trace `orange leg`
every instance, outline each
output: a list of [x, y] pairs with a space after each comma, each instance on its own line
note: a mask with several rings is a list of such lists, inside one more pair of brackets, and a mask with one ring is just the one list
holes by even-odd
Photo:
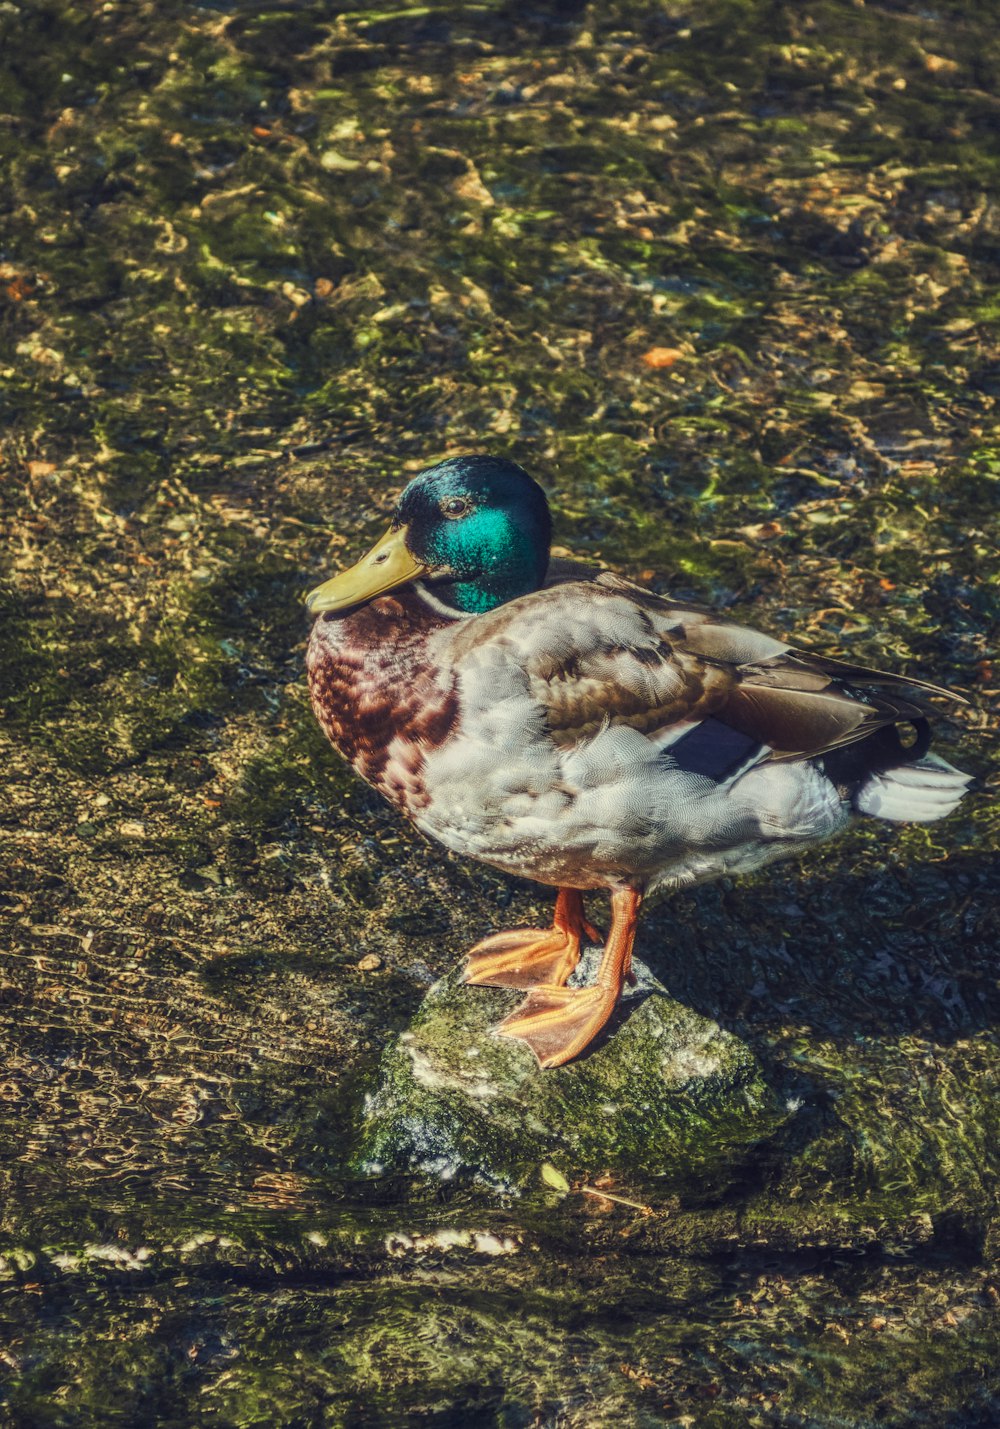
[[532, 1048], [542, 1068], [554, 1067], [570, 1061], [586, 1048], [608, 1021], [618, 1001], [624, 981], [630, 972], [632, 951], [642, 895], [633, 889], [612, 894], [612, 927], [593, 987], [582, 988], [548, 985], [533, 987], [519, 1007], [495, 1029], [502, 1035], [523, 1040]]
[[467, 983], [531, 988], [541, 983], [562, 986], [578, 963], [583, 937], [602, 944], [603, 936], [585, 919], [582, 895], [578, 889], [559, 889], [552, 929], [522, 929], [496, 934], [478, 943], [469, 953], [469, 965], [464, 979]]

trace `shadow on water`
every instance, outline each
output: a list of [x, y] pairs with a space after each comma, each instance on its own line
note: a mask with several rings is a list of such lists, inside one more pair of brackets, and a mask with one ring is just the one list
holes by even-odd
[[853, 1041], [859, 1037], [923, 1036], [942, 1046], [996, 1027], [1000, 1017], [1000, 991], [995, 976], [996, 954], [990, 912], [997, 894], [995, 861], [987, 854], [959, 852], [942, 863], [907, 862], [905, 866], [850, 874], [836, 868], [828, 877], [797, 883], [790, 874], [745, 886], [710, 887], [684, 897], [679, 919], [676, 900], [666, 900], [649, 915], [642, 940], [653, 966], [675, 996], [746, 1037], [770, 1038], [793, 1020], [816, 1036]]

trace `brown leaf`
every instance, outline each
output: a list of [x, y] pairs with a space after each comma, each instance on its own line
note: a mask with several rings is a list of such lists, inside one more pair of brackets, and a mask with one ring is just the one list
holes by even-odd
[[678, 360], [683, 358], [684, 354], [681, 350], [659, 346], [654, 346], [642, 355], [642, 361], [650, 368], [655, 370], [671, 368]]
[[758, 541], [765, 541], [773, 539], [783, 533], [784, 529], [780, 521], [776, 520], [771, 520], [765, 522], [739, 527], [741, 533], [751, 540]]

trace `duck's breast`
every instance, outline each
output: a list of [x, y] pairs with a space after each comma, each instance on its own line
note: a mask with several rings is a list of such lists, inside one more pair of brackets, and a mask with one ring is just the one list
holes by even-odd
[[311, 703], [324, 733], [361, 776], [412, 819], [427, 801], [424, 773], [427, 754], [449, 739], [459, 715], [454, 676], [436, 661], [429, 648], [429, 639], [443, 622], [440, 617], [416, 600], [386, 596], [346, 615], [332, 614], [319, 617], [313, 626], [306, 657]]

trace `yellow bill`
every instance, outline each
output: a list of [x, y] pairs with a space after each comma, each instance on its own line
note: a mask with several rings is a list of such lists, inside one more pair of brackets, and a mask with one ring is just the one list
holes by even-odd
[[391, 589], [421, 576], [428, 568], [409, 553], [405, 543], [407, 528], [403, 526], [388, 531], [359, 562], [312, 590], [305, 599], [306, 607], [311, 614], [340, 610], [368, 601]]

